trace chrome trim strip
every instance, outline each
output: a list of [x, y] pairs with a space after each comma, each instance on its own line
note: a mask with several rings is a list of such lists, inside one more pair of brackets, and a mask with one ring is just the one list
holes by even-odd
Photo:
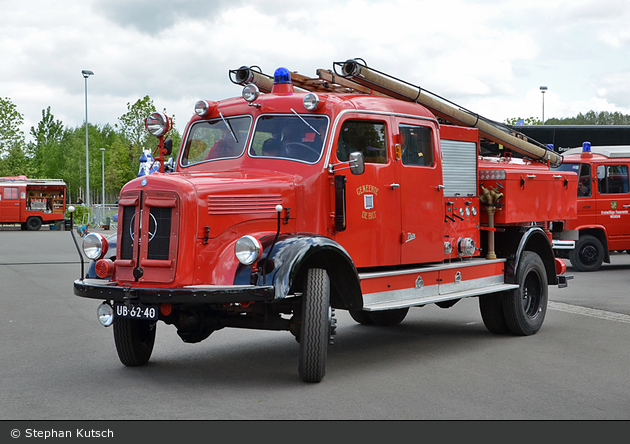
[[359, 273], [360, 280], [384, 277], [397, 276], [420, 273], [425, 272], [445, 270], [457, 268], [461, 268], [473, 266], [479, 266], [483, 263], [489, 264], [505, 262], [505, 258], [491, 260], [481, 259], [476, 260], [444, 263], [440, 263], [433, 265], [428, 265], [418, 268], [378, 272], [373, 272]]

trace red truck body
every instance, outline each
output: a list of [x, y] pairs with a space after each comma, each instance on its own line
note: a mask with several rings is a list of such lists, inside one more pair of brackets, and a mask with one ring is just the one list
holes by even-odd
[[[410, 308], [435, 303], [446, 309], [464, 297], [479, 297], [482, 319], [492, 333], [536, 334], [545, 316], [548, 284], [566, 285], [563, 262], [555, 258], [551, 247], [552, 231], [559, 231], [568, 219], [576, 217], [576, 173], [551, 171], [548, 162], [515, 157], [489, 158], [479, 157], [480, 129], [448, 124], [420, 103], [362, 91], [358, 84], [351, 95], [334, 90], [298, 91], [291, 82], [305, 79], [278, 69], [273, 85], [263, 95], [247, 81], [243, 98], [199, 102], [186, 130], [174, 172], [159, 172], [132, 180], [121, 190], [115, 253], [104, 248], [95, 255], [95, 274], [74, 281], [75, 295], [104, 300], [99, 312], [103, 325], [113, 324], [119, 358], [126, 365], [142, 365], [150, 358], [157, 320], [175, 325], [182, 340], [196, 343], [223, 327], [289, 330], [300, 343], [299, 373], [304, 381], [319, 382], [326, 372], [326, 350], [335, 332], [334, 309], [348, 309], [354, 320], [363, 324], [394, 325], [402, 321]], [[155, 112], [147, 121], [147, 127], [160, 137], [157, 158], [163, 163], [163, 135], [168, 125], [168, 117]]]
[[25, 176], [17, 176], [13, 177], [0, 177], [0, 224], [20, 224], [23, 230], [39, 230], [42, 224], [63, 221], [66, 207], [66, 185], [62, 179], [29, 179]]
[[623, 251], [630, 252], [630, 190], [629, 186], [630, 146], [592, 146], [586, 141], [584, 148], [573, 148], [565, 151], [563, 164], [556, 169], [560, 171], [572, 171], [578, 174], [577, 200], [578, 204], [577, 218], [570, 220], [562, 233], [553, 242], [559, 256], [569, 258], [573, 267], [579, 271], [594, 271], [600, 268], [603, 262], [610, 263], [610, 251]]

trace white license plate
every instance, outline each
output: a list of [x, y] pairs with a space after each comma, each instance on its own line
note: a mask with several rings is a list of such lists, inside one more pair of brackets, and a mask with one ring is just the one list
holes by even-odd
[[114, 304], [114, 310], [115, 316], [119, 317], [128, 318], [148, 320], [158, 320], [158, 308], [153, 306], [149, 306], [134, 304]]

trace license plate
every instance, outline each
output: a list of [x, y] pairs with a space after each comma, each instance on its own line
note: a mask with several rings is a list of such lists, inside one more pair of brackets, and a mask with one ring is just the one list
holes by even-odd
[[148, 306], [136, 304], [115, 304], [114, 307], [115, 312], [115, 316], [126, 318], [149, 320], [158, 320], [158, 311], [157, 307], [152, 306]]

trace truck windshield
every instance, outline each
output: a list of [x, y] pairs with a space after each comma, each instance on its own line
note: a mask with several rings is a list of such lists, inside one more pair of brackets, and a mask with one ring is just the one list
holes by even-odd
[[221, 118], [210, 121], [201, 121], [194, 124], [189, 133], [181, 159], [182, 166], [192, 165], [200, 162], [239, 157], [243, 154], [248, 135], [251, 125], [251, 116], [241, 116], [239, 117], [229, 117]]
[[252, 142], [248, 152], [251, 157], [272, 158], [280, 158], [312, 163], [317, 162], [321, 157], [328, 127], [328, 117], [323, 115], [263, 115], [257, 121]]

